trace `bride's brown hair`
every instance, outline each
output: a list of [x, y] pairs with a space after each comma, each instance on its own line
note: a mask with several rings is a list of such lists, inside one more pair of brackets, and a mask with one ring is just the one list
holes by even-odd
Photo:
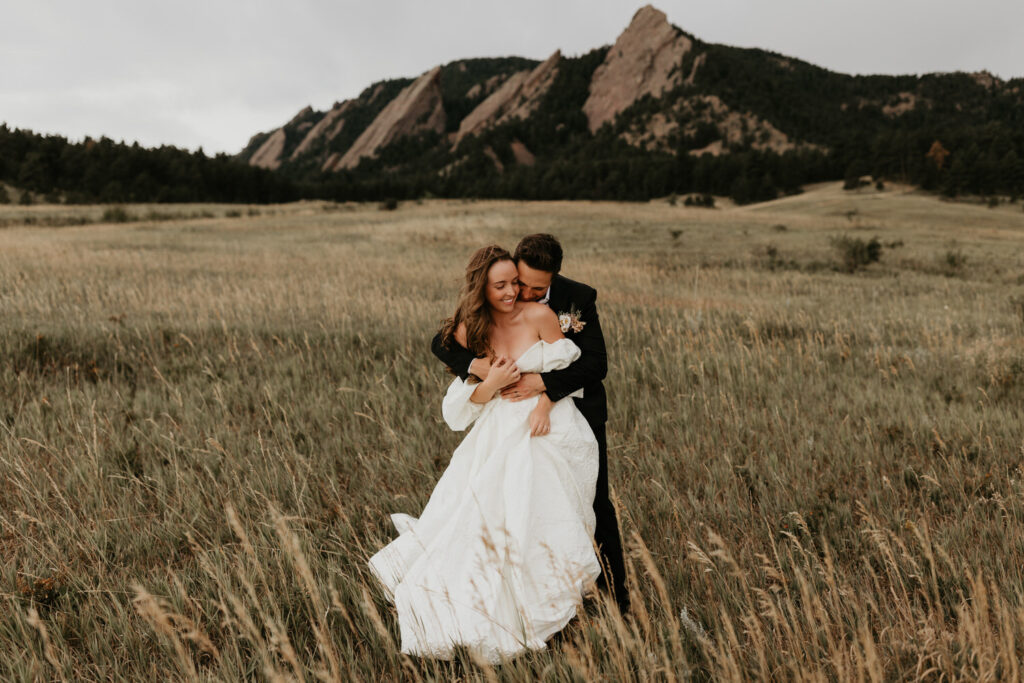
[[488, 337], [494, 319], [486, 298], [486, 288], [488, 284], [488, 272], [494, 264], [503, 261], [514, 261], [511, 254], [505, 249], [497, 245], [490, 245], [478, 249], [471, 258], [465, 272], [465, 281], [461, 290], [454, 315], [443, 322], [441, 328], [441, 339], [444, 346], [449, 349], [453, 346], [455, 332], [461, 323], [465, 323], [467, 348], [479, 358], [491, 353]]

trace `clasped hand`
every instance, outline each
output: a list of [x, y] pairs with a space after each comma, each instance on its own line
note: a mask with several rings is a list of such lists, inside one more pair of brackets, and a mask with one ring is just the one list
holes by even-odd
[[[546, 387], [540, 374], [534, 373], [522, 373], [506, 383], [497, 383], [493, 385], [499, 387], [502, 398], [514, 402], [532, 398], [546, 391]], [[510, 362], [515, 367], [515, 363], [506, 358], [501, 357], [492, 364], [485, 359], [476, 359], [471, 366], [471, 371], [478, 376], [485, 380], [489, 377], [492, 370], [499, 362], [504, 361]]]
[[485, 377], [484, 381], [499, 390], [505, 387], [516, 384], [520, 379], [521, 374], [515, 362], [511, 359], [505, 356], [501, 356], [491, 363]]
[[489, 390], [488, 395], [493, 395], [490, 391], [500, 391], [502, 398], [514, 402], [540, 396], [537, 404], [530, 414], [529, 418], [530, 436], [542, 436], [550, 433], [550, 414], [553, 404], [544, 392], [545, 387], [539, 374], [533, 373], [522, 374], [513, 360], [504, 356], [498, 358], [486, 368], [483, 383]]

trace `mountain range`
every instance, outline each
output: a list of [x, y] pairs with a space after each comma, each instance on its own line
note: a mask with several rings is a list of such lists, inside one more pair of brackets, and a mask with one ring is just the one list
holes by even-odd
[[807, 183], [843, 179], [854, 189], [869, 175], [877, 184], [893, 179], [945, 194], [1016, 198], [1024, 194], [1024, 78], [1001, 80], [986, 72], [852, 77], [770, 51], [708, 43], [670, 23], [662, 11], [645, 5], [613, 43], [573, 57], [556, 51], [543, 61], [514, 57], [465, 59], [431, 67], [418, 76], [371, 83], [358, 97], [338, 102], [325, 112], [305, 107], [281, 127], [254, 135], [240, 154], [209, 156], [167, 146], [149, 149], [105, 139], [77, 141], [0, 126], [0, 201], [133, 202], [277, 202], [305, 198], [360, 201], [430, 197], [641, 200], [695, 192], [704, 206], [723, 194], [742, 204], [794, 193]]
[[306, 107], [279, 128], [253, 136], [237, 158], [333, 195], [354, 198], [432, 194], [449, 196], [570, 197], [637, 199], [689, 191], [731, 195], [739, 201], [765, 199], [796, 190], [805, 182], [868, 175], [911, 182], [949, 193], [1024, 193], [1024, 78], [1003, 81], [986, 72], [895, 76], [854, 76], [841, 74], [772, 52], [706, 43], [668, 22], [666, 15], [650, 5], [639, 9], [615, 43], [572, 58], [557, 51], [542, 62], [520, 58], [466, 59], [431, 68], [417, 77], [373, 83], [356, 98], [338, 102], [326, 112]]

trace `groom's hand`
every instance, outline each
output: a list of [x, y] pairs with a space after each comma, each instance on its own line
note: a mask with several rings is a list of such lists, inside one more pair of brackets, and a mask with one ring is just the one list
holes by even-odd
[[546, 388], [540, 374], [536, 373], [523, 373], [520, 378], [519, 381], [504, 388], [501, 393], [502, 398], [514, 402], [528, 399], [536, 396], [544, 392]]

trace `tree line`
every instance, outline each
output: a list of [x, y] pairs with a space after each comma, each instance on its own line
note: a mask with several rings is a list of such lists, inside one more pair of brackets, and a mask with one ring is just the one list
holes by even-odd
[[0, 124], [0, 181], [54, 201], [73, 203], [176, 202], [217, 202], [266, 203], [292, 201], [301, 197], [300, 189], [292, 180], [265, 170], [240, 163], [229, 155], [208, 156], [201, 149], [193, 152], [169, 146], [152, 149], [116, 142], [105, 137], [72, 142], [60, 135], [43, 135]]

